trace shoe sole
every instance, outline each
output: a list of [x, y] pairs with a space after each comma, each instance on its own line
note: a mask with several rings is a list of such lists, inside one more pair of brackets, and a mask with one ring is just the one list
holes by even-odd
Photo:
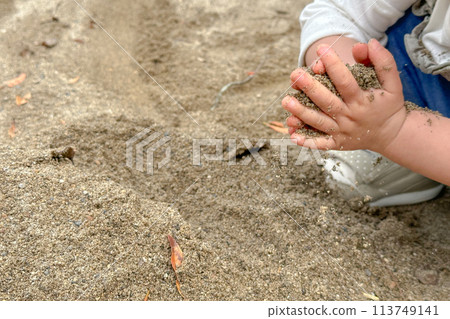
[[430, 200], [434, 198], [441, 192], [444, 187], [442, 184], [435, 187], [426, 190], [400, 194], [382, 198], [374, 202], [369, 203], [369, 206], [374, 207], [378, 207], [395, 206], [416, 204]]

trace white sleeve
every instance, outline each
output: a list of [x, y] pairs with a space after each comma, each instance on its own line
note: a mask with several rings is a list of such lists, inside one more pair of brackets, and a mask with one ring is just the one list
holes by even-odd
[[361, 42], [366, 42], [372, 38], [376, 38], [385, 46], [387, 42], [387, 37], [385, 31], [399, 19], [403, 16], [406, 10], [416, 2], [416, 0], [326, 0], [315, 0], [314, 2], [306, 6], [300, 15], [301, 35], [299, 65], [305, 65], [304, 58], [306, 50], [316, 41], [324, 37], [335, 35], [343, 35], [354, 39]]

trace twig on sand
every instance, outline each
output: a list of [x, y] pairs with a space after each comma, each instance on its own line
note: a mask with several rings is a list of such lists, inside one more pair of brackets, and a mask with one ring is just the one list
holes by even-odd
[[265, 60], [266, 56], [263, 56], [263, 57], [260, 62], [255, 71], [250, 73], [248, 77], [241, 81], [237, 81], [231, 82], [222, 87], [218, 94], [217, 95], [214, 103], [211, 107], [211, 110], [213, 110], [217, 107], [224, 92], [228, 90], [231, 87], [245, 84], [252, 80], [257, 74], [262, 66]]

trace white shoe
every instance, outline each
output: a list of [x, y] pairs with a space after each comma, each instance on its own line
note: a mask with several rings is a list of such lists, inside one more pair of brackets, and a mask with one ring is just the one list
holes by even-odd
[[334, 186], [338, 186], [339, 190], [346, 199], [350, 199], [356, 197], [362, 197], [369, 201], [369, 206], [389, 206], [415, 204], [435, 198], [443, 189], [444, 185], [425, 177], [395, 163], [375, 152], [363, 150], [355, 151], [331, 151], [327, 152], [330, 157], [326, 159], [324, 167], [330, 175], [328, 182]]

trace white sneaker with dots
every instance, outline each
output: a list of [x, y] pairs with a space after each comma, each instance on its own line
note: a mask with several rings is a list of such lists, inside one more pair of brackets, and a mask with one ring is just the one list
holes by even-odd
[[389, 206], [415, 204], [432, 199], [440, 193], [444, 185], [425, 177], [395, 163], [375, 152], [364, 150], [359, 150], [355, 151], [328, 151], [329, 158], [325, 160], [324, 168], [332, 176], [328, 180], [332, 184], [336, 184], [347, 200], [356, 197], [362, 197], [369, 201], [369, 206]]

